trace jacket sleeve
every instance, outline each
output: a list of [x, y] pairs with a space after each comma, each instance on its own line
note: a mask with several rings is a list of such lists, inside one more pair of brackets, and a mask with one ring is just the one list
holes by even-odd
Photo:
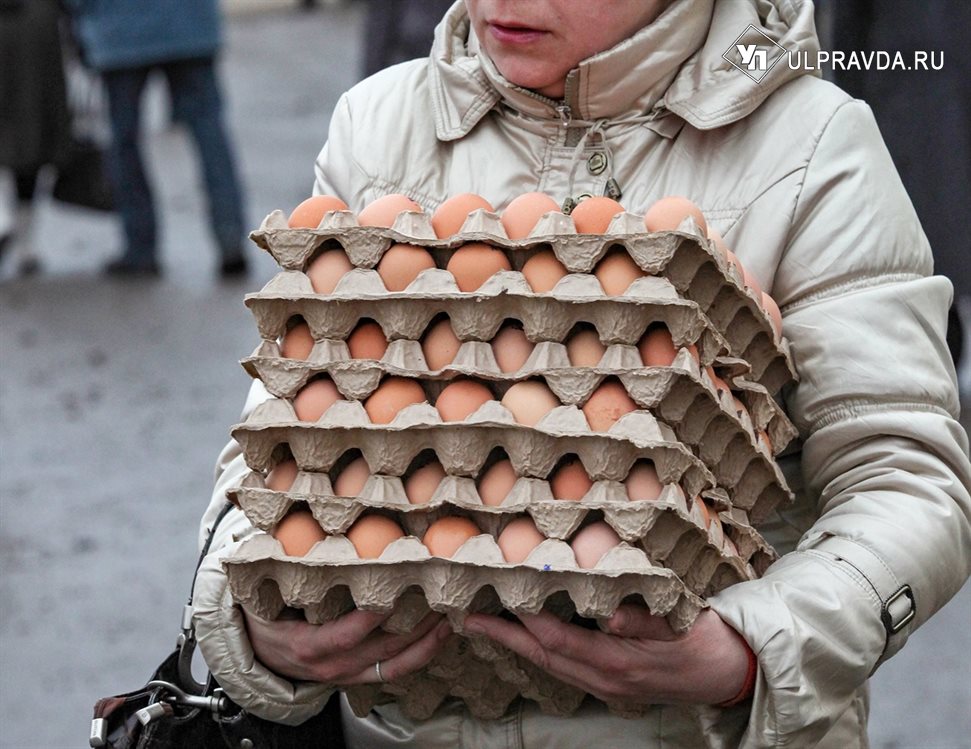
[[[256, 659], [248, 638], [242, 613], [232, 600], [221, 560], [235, 549], [241, 540], [255, 531], [242, 512], [234, 508], [219, 523], [208, 554], [199, 569], [194, 589], [193, 616], [199, 648], [212, 674], [230, 697], [243, 708], [264, 719], [291, 725], [300, 724], [321, 711], [334, 689], [325, 685], [306, 682], [293, 683], [267, 669]], [[220, 454], [216, 469], [216, 482], [211, 502], [202, 520], [200, 531], [200, 549], [208, 537], [213, 522], [226, 502], [226, 490], [235, 486], [248, 470], [237, 442], [231, 441]], [[269, 396], [258, 379], [251, 388], [244, 412], [244, 416]]]
[[797, 199], [786, 250], [778, 268], [773, 292], [783, 307], [785, 335], [790, 339], [801, 380], [787, 395], [787, 408], [803, 437], [802, 475], [818, 517], [794, 551], [776, 562], [761, 579], [733, 586], [710, 599], [711, 607], [744, 636], [758, 656], [760, 671], [743, 747], [804, 747], [820, 741], [878, 665], [897, 651], [910, 634], [955, 594], [971, 572], [971, 507], [967, 436], [959, 423], [955, 376], [944, 339], [951, 289], [947, 279], [931, 276], [931, 252], [870, 112], [862, 102], [851, 101], [838, 108], [818, 140]]

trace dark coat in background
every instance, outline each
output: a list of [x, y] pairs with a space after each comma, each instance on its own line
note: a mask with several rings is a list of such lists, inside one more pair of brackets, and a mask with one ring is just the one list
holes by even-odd
[[70, 142], [70, 120], [66, 96], [60, 30], [61, 12], [57, 0], [0, 0], [0, 166], [10, 167], [18, 176], [35, 174], [43, 165], [59, 163], [66, 155]]

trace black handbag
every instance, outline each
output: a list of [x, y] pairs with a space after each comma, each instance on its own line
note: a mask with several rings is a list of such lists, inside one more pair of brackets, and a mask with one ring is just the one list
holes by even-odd
[[56, 200], [73, 205], [94, 210], [110, 212], [116, 208], [107, 171], [107, 158], [103, 148], [90, 139], [76, 137], [68, 147], [66, 155], [57, 166], [57, 174], [52, 191], [52, 197]]
[[[344, 742], [341, 725], [339, 693], [334, 694], [322, 712], [299, 726], [286, 726], [270, 722], [248, 713], [230, 700], [210, 674], [205, 684], [198, 683], [191, 673], [191, 662], [196, 643], [191, 617], [191, 591], [175, 649], [158, 667], [144, 687], [134, 691], [100, 699], [95, 703], [89, 746], [99, 749], [343, 749]], [[228, 501], [215, 522], [196, 566], [196, 574], [210, 546], [216, 527], [232, 506]]]

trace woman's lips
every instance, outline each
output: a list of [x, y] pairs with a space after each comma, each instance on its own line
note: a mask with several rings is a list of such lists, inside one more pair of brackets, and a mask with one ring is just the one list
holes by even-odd
[[489, 30], [492, 36], [500, 42], [518, 44], [533, 42], [545, 35], [547, 33], [541, 30], [527, 27], [509, 26], [497, 23], [489, 23]]

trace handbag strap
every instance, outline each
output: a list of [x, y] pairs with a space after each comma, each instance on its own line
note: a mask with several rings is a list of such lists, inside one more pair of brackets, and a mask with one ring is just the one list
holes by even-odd
[[196, 681], [191, 671], [191, 663], [196, 644], [195, 629], [192, 621], [194, 588], [201, 565], [209, 551], [217, 528], [222, 520], [234, 506], [228, 499], [215, 519], [204, 544], [195, 568], [187, 602], [184, 607], [181, 625], [181, 631], [177, 639], [177, 647], [179, 651], [178, 674], [183, 688], [200, 695], [204, 693], [207, 685]]

